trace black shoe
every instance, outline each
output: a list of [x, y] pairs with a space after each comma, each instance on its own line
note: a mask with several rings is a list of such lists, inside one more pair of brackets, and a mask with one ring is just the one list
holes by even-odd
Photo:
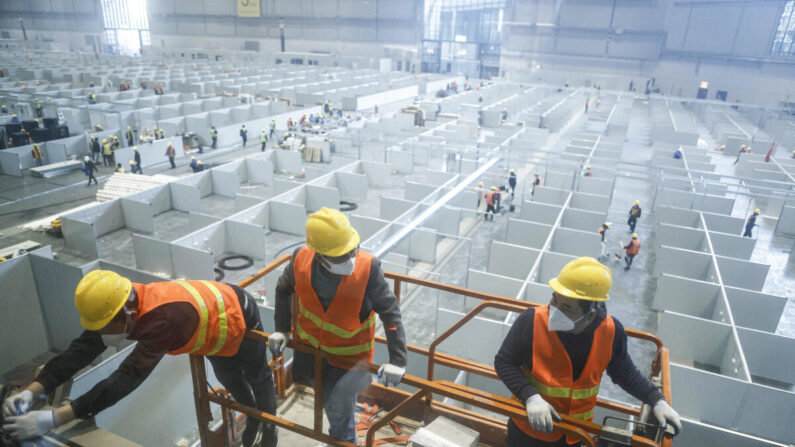
[[259, 445], [261, 447], [276, 447], [278, 443], [277, 429], [275, 425], [267, 423], [263, 423], [262, 434], [262, 438]]
[[254, 447], [259, 446], [262, 439], [262, 435], [260, 431], [261, 422], [253, 418], [249, 418], [246, 426], [243, 432], [242, 437], [242, 447]]
[[625, 270], [629, 270], [630, 268], [631, 267], [627, 266], [623, 269]]

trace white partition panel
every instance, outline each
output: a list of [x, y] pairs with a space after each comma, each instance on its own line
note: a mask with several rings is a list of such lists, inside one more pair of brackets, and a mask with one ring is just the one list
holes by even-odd
[[563, 205], [566, 201], [570, 192], [565, 190], [558, 189], [542, 186], [537, 186], [533, 197], [535, 202], [538, 202], [553, 205]]
[[85, 254], [94, 258], [98, 258], [98, 249], [93, 226], [88, 222], [72, 219], [67, 216], [61, 216], [62, 230], [64, 236], [65, 246]]
[[171, 249], [172, 263], [174, 270], [174, 276], [177, 278], [196, 280], [202, 279], [207, 280], [215, 280], [213, 255], [208, 251], [172, 244]]
[[670, 350], [673, 361], [686, 363], [695, 360], [717, 368], [721, 365], [727, 346], [732, 343], [731, 326], [729, 325], [668, 311], [664, 311], [660, 316], [657, 334]]
[[559, 206], [536, 202], [526, 201], [522, 205], [520, 216], [521, 219], [528, 221], [551, 225], [555, 223], [562, 207]]
[[547, 284], [550, 279], [557, 276], [563, 267], [569, 262], [577, 258], [574, 256], [550, 252], [545, 252], [542, 256], [541, 262], [535, 274], [535, 277], [530, 279], [536, 282], [543, 284]]
[[[511, 298], [516, 297], [524, 282], [517, 279], [481, 271], [469, 269], [467, 280], [467, 288], [483, 292]], [[468, 299], [468, 302], [479, 302], [482, 300]]]
[[[475, 317], [466, 324], [463, 329], [456, 332], [439, 346], [439, 351], [480, 363], [489, 364], [493, 363], [494, 354], [502, 342], [502, 330], [504, 325], [500, 322], [479, 317]], [[464, 314], [444, 309], [439, 309], [436, 327], [436, 333], [441, 334], [462, 318]]]
[[409, 240], [409, 258], [432, 264], [436, 264], [437, 246], [437, 232], [423, 229], [418, 229], [410, 233]]
[[84, 269], [59, 262], [53, 259], [51, 251], [37, 250], [29, 255], [41, 308], [52, 348], [59, 350], [66, 350], [71, 342], [81, 334], [83, 329], [80, 323], [80, 316], [74, 304], [74, 292], [79, 282], [85, 274]]
[[350, 199], [363, 201], [367, 199], [368, 183], [367, 176], [362, 174], [349, 173], [345, 172], [337, 172], [335, 175], [337, 188], [339, 189], [342, 199]]
[[265, 259], [266, 255], [266, 231], [261, 226], [227, 220], [226, 219], [225, 224], [226, 247], [229, 252], [250, 256], [256, 259]]
[[658, 280], [652, 307], [656, 310], [666, 310], [706, 319], [712, 319], [716, 304], [720, 296], [720, 286], [717, 284], [680, 277], [663, 273]]
[[751, 434], [785, 443], [791, 443], [795, 438], [795, 424], [793, 424], [793, 415], [795, 415], [795, 393], [757, 384], [750, 384], [736, 420], [736, 429]]
[[787, 384], [795, 384], [795, 345], [792, 338], [756, 330], [738, 327], [738, 336], [748, 363], [749, 370], [753, 376], [757, 376]]
[[557, 228], [552, 238], [549, 249], [554, 252], [580, 257], [581, 256], [588, 256], [596, 258], [601, 254], [601, 236], [593, 232], [587, 232], [563, 228]]
[[688, 446], [704, 446], [713, 445], [723, 447], [787, 447], [779, 443], [748, 435], [696, 421], [683, 418], [682, 421], [683, 429], [676, 438], [676, 443]]
[[316, 211], [323, 207], [338, 209], [340, 205], [340, 193], [339, 189], [320, 186], [310, 184], [306, 186], [305, 190], [306, 194], [306, 210], [311, 213]]
[[[664, 206], [658, 206], [656, 216], [658, 222], [663, 223], [680, 226], [684, 226], [694, 228], [701, 228], [701, 219], [698, 212], [687, 209]], [[717, 232], [721, 230], [713, 230]]]
[[515, 219], [508, 219], [506, 235], [506, 242], [532, 248], [541, 250], [550, 233], [552, 229], [551, 225], [536, 223]]
[[272, 161], [267, 159], [250, 158], [246, 160], [247, 177], [248, 183], [255, 184], [262, 184], [266, 186], [271, 186], [273, 183], [273, 173], [274, 167]]
[[[677, 410], [684, 416], [725, 427], [733, 427], [736, 419], [738, 410], [742, 405], [749, 383], [721, 375], [681, 365], [676, 363], [671, 363], [671, 384], [678, 384], [672, 387], [672, 400]], [[720, 396], [720, 399], [704, 398], [707, 396]]]
[[780, 235], [791, 236], [795, 236], [795, 207], [791, 206], [783, 206], [779, 215], [775, 231], [776, 234]]
[[438, 186], [421, 183], [407, 181], [405, 184], [404, 199], [417, 202], [421, 201], [427, 198], [429, 194], [430, 194], [438, 188]]
[[786, 297], [771, 295], [744, 289], [726, 287], [726, 293], [736, 325], [749, 328], [770, 332], [775, 332], [778, 326], [787, 301]]
[[351, 225], [356, 229], [360, 236], [360, 240], [363, 242], [367, 240], [379, 231], [380, 231], [389, 224], [389, 221], [354, 214], [350, 214], [349, 218]]
[[171, 192], [172, 205], [175, 210], [186, 212], [196, 211], [197, 212], [201, 211], [201, 197], [202, 197], [200, 189], [196, 186], [189, 185], [173, 182], [170, 184]]
[[764, 285], [770, 266], [766, 264], [763, 264], [723, 257], [716, 257], [721, 272], [721, 276], [725, 285], [757, 291], [761, 291]]
[[752, 238], [741, 237], [743, 236], [722, 233], [710, 232], [710, 237], [715, 254], [720, 256], [736, 258], [746, 260], [750, 259], [755, 246], [756, 240]]
[[379, 218], [386, 220], [394, 220], [399, 216], [407, 211], [416, 204], [415, 202], [391, 197], [380, 196], [380, 207]]
[[228, 171], [220, 169], [210, 169], [210, 176], [212, 184], [212, 189], [215, 194], [220, 196], [234, 198], [240, 189], [240, 177], [236, 171]]
[[436, 215], [438, 217], [437, 226], [437, 231], [442, 234], [451, 235], [458, 235], [460, 230], [460, 225], [462, 217], [462, 213], [460, 208], [443, 207], [439, 209]]
[[658, 245], [662, 245], [696, 251], [704, 252], [708, 251], [706, 240], [706, 235], [704, 231], [700, 229], [694, 229], [686, 227], [675, 226], [658, 222], [655, 227], [655, 237], [654, 242]]
[[304, 206], [292, 203], [286, 203], [275, 201], [270, 201], [269, 214], [270, 229], [273, 230], [301, 236], [305, 235], [305, 223], [307, 214]]
[[133, 247], [135, 255], [136, 264], [136, 268], [142, 270], [160, 274], [169, 277], [174, 277], [174, 269], [172, 265], [171, 246], [169, 243], [145, 236], [133, 234]]
[[540, 252], [536, 250], [512, 244], [492, 241], [490, 247], [488, 267], [487, 272], [523, 280], [525, 279]]
[[605, 213], [594, 212], [570, 208], [566, 208], [561, 219], [560, 224], [563, 227], [589, 232], [596, 232], [602, 225], [606, 221], [606, 217]]
[[712, 273], [712, 256], [708, 254], [688, 251], [667, 246], [660, 246], [656, 253], [657, 257], [654, 268], [657, 275], [664, 273], [700, 280], [715, 281], [714, 275]]
[[718, 232], [730, 234], [739, 234], [742, 232], [744, 225], [744, 219], [724, 215], [708, 213], [703, 213], [704, 219], [706, 223], [708, 230]]
[[150, 233], [154, 233], [154, 218], [153, 207], [148, 203], [141, 202], [122, 197], [120, 200], [124, 220], [126, 227], [139, 232]]
[[301, 153], [296, 151], [275, 150], [275, 160], [276, 169], [285, 171], [289, 173], [300, 173], [302, 166]]

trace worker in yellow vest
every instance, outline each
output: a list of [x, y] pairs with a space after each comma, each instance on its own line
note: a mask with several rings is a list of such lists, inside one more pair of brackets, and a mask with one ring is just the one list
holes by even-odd
[[[244, 337], [246, 330], [263, 330], [256, 302], [245, 290], [234, 285], [209, 281], [181, 281], [138, 284], [112, 271], [95, 270], [84, 276], [75, 290], [75, 302], [84, 331], [65, 351], [48, 362], [32, 383], [21, 392], [6, 399], [3, 406], [5, 432], [17, 440], [33, 439], [76, 418], [88, 419], [121, 400], [141, 384], [165, 355], [191, 354], [207, 356], [217, 378], [239, 403], [273, 414], [276, 410], [276, 399], [272, 373], [267, 363], [265, 342]], [[135, 348], [122, 362], [116, 372], [76, 399], [53, 410], [28, 411], [38, 398], [51, 392], [97, 358], [110, 346], [117, 346], [125, 340], [137, 341]], [[278, 443], [275, 426], [250, 419], [242, 436], [244, 446], [251, 447], [261, 432], [261, 446], [273, 447]]]
[[[282, 353], [287, 341], [287, 335], [291, 330], [293, 295], [298, 301], [298, 313], [293, 335], [295, 341], [347, 359], [350, 363], [323, 359], [323, 382], [324, 406], [329, 422], [329, 434], [335, 438], [352, 443], [356, 442], [354, 415], [357, 394], [368, 386], [371, 380], [370, 373], [350, 365], [373, 361], [376, 313], [383, 323], [389, 352], [389, 363], [381, 367], [378, 375], [382, 384], [396, 387], [404, 376], [407, 359], [407, 348], [399, 305], [385, 278], [378, 259], [359, 249], [359, 235], [342, 212], [332, 209], [322, 208], [309, 216], [306, 223], [306, 246], [296, 249], [292, 260], [277, 282], [275, 302], [275, 332], [269, 339], [269, 347], [274, 354]], [[314, 375], [314, 356], [295, 350], [293, 356], [293, 372], [295, 377], [312, 383]]]
[[582, 257], [567, 263], [557, 276], [548, 282], [553, 291], [549, 306], [528, 308], [516, 319], [494, 360], [495, 369], [500, 378], [516, 399], [525, 404], [528, 418], [509, 419], [506, 445], [510, 447], [542, 446], [557, 447], [576, 444], [576, 440], [553, 431], [553, 420], [561, 421], [560, 414], [591, 422], [603, 374], [605, 370], [613, 381], [633, 397], [650, 406], [654, 417], [662, 427], [672, 422], [676, 434], [682, 429], [679, 415], [666, 401], [658, 389], [638, 371], [627, 350], [627, 336], [621, 323], [607, 313], [605, 302], [609, 299], [612, 277], [610, 270], [594, 258]]

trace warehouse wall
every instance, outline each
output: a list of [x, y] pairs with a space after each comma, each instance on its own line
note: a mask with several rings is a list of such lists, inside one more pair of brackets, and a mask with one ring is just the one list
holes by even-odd
[[279, 21], [283, 20], [285, 27], [286, 47], [287, 51], [316, 51], [367, 56], [385, 56], [384, 45], [404, 46], [416, 49], [422, 34], [422, 0], [261, 0], [261, 18], [237, 18], [236, 0], [148, 0], [152, 46], [202, 47], [209, 48], [244, 49], [245, 41], [257, 41], [261, 51], [276, 51], [280, 50]]
[[102, 37], [103, 29], [101, 8], [98, 0], [0, 0], [0, 31], [7, 32], [12, 39], [23, 39], [19, 18], [23, 19], [28, 41], [46, 41], [50, 43], [43, 46], [57, 49], [93, 49], [92, 42]]

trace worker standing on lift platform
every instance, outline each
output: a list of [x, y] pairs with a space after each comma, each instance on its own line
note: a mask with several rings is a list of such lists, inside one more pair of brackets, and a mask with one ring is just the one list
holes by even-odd
[[[387, 386], [398, 386], [405, 372], [407, 349], [399, 305], [385, 278], [378, 259], [359, 249], [359, 235], [342, 212], [332, 209], [322, 208], [309, 216], [306, 223], [306, 246], [297, 249], [276, 285], [275, 314], [275, 332], [268, 340], [269, 347], [276, 356], [284, 350], [291, 327], [293, 294], [298, 301], [298, 312], [294, 335], [296, 342], [312, 346], [326, 353], [347, 358], [354, 363], [373, 362], [376, 313], [384, 325], [389, 355], [389, 363], [381, 367], [378, 375], [381, 383]], [[323, 403], [329, 422], [329, 435], [340, 440], [355, 443], [356, 439], [354, 415], [357, 395], [371, 383], [371, 374], [347, 363], [323, 359]], [[293, 373], [296, 378], [312, 383], [314, 378], [314, 355], [295, 350], [293, 356]]]
[[[5, 417], [4, 430], [15, 439], [22, 440], [38, 437], [76, 418], [87, 419], [118, 402], [138, 387], [149, 375], [165, 354], [175, 355], [184, 353], [207, 356], [217, 378], [239, 403], [273, 414], [276, 410], [276, 398], [272, 373], [267, 363], [265, 342], [243, 337], [247, 330], [263, 330], [256, 302], [247, 292], [237, 286], [211, 281], [182, 281], [136, 284], [112, 271], [96, 270], [88, 273], [80, 282], [75, 292], [75, 302], [85, 331], [71, 343], [68, 349], [48, 362], [33, 382], [22, 392], [6, 399], [2, 410]], [[115, 372], [78, 398], [52, 411], [28, 411], [37, 396], [51, 392], [97, 358], [110, 346], [116, 346], [125, 339], [137, 341], [137, 345]], [[250, 418], [242, 435], [244, 447], [277, 446], [276, 427]]]
[[495, 358], [495, 369], [500, 378], [516, 399], [524, 403], [527, 411], [527, 419], [511, 419], [508, 423], [506, 446], [565, 446], [575, 444], [575, 440], [553, 431], [553, 419], [560, 421], [559, 413], [581, 420], [592, 421], [602, 375], [606, 371], [615, 383], [635, 398], [651, 406], [655, 417], [662, 427], [671, 421], [677, 434], [682, 429], [678, 413], [670, 407], [658, 389], [638, 370], [627, 352], [627, 336], [620, 322], [608, 314], [604, 302], [608, 300], [612, 282], [610, 270], [593, 258], [583, 257], [567, 263], [557, 277], [548, 281], [553, 290], [552, 298], [548, 306], [527, 309], [516, 319]]

